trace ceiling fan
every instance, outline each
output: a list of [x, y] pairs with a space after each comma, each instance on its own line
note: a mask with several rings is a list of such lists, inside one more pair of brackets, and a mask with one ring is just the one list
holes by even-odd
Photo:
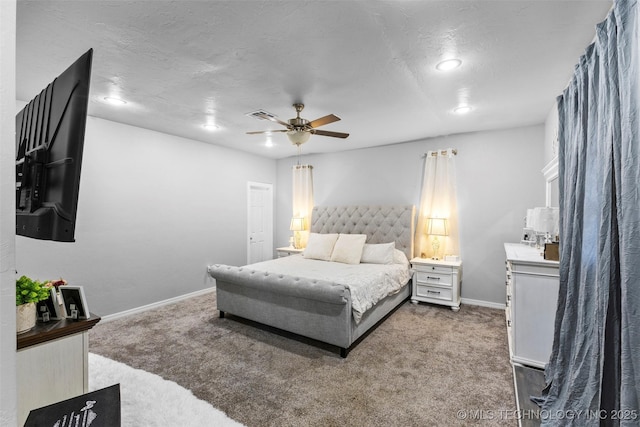
[[280, 124], [286, 127], [286, 129], [247, 132], [247, 134], [270, 134], [276, 132], [285, 132], [293, 145], [299, 146], [307, 142], [312, 134], [346, 139], [350, 135], [347, 133], [319, 130], [316, 128], [341, 120], [338, 116], [331, 114], [325, 116], [311, 121], [300, 117], [300, 113], [304, 108], [304, 104], [296, 102], [293, 106], [297, 113], [296, 117], [288, 120], [288, 122], [283, 121], [276, 116], [263, 110], [259, 110], [246, 115], [263, 120], [269, 120]]

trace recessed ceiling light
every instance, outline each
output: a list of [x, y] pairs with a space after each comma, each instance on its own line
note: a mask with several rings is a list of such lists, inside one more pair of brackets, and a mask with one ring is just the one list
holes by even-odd
[[452, 111], [457, 114], [465, 114], [471, 111], [473, 109], [469, 106], [459, 106]]
[[121, 99], [114, 97], [104, 97], [104, 100], [109, 103], [115, 105], [123, 105], [127, 104], [127, 102]]
[[208, 124], [204, 124], [203, 127], [208, 130], [213, 131], [219, 129], [219, 126], [215, 125], [217, 124], [210, 123], [206, 123]]
[[436, 69], [440, 70], [441, 71], [447, 71], [452, 70], [457, 68], [461, 65], [462, 61], [458, 59], [450, 59], [442, 61], [436, 65]]

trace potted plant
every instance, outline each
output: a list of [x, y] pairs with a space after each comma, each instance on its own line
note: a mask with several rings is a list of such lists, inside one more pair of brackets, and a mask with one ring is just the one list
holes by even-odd
[[38, 281], [33, 280], [25, 276], [23, 276], [16, 280], [16, 322], [17, 334], [27, 332], [35, 326], [36, 320], [36, 303], [49, 297], [50, 291], [48, 287]]

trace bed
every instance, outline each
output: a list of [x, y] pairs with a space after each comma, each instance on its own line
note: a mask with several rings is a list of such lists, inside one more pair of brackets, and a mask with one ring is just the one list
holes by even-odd
[[[415, 207], [411, 205], [396, 206], [333, 206], [315, 207], [312, 212], [310, 244], [305, 255], [298, 255], [240, 267], [217, 264], [208, 266], [208, 274], [216, 280], [217, 307], [221, 317], [230, 314], [337, 347], [342, 357], [347, 357], [348, 353], [366, 334], [409, 298], [411, 293], [409, 260], [412, 256], [413, 244]], [[394, 247], [394, 260], [390, 264], [401, 264], [404, 271], [398, 276], [402, 282], [384, 296], [377, 296], [363, 304], [361, 296], [345, 278], [369, 274], [373, 277], [386, 277], [390, 274], [377, 260], [353, 264], [307, 259], [318, 240], [331, 239], [333, 235], [366, 235], [366, 250], [374, 252], [390, 245]], [[322, 263], [332, 267], [338, 267], [337, 272], [329, 273], [319, 270]], [[382, 287], [376, 281], [372, 287]], [[345, 236], [351, 240], [357, 236]]]

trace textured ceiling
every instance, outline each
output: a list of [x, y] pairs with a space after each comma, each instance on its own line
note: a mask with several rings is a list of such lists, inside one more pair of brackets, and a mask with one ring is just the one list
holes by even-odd
[[[272, 135], [273, 147], [265, 147], [265, 135], [245, 135], [247, 131], [282, 128], [277, 124], [248, 117], [244, 114], [261, 108], [285, 120], [296, 116], [291, 104], [299, 101], [307, 105], [301, 116], [310, 120], [332, 113], [343, 119], [321, 129], [352, 134], [345, 140], [314, 135], [302, 148], [302, 153], [317, 153], [396, 143], [443, 135], [543, 123], [555, 99], [569, 81], [574, 65], [595, 34], [595, 24], [604, 20], [612, 1], [530, 1], [237, 1], [41, 1], [19, 0], [17, 6], [17, 98], [27, 102], [87, 49], [94, 48], [90, 110], [93, 116], [280, 159], [297, 153], [282, 132]], [[435, 70], [436, 63], [451, 56], [462, 59], [462, 67], [448, 73]], [[104, 102], [104, 96], [124, 98], [128, 103], [118, 108]], [[463, 116], [452, 112], [459, 104], [469, 104], [474, 110]], [[209, 121], [220, 128], [212, 132], [202, 127]]]

